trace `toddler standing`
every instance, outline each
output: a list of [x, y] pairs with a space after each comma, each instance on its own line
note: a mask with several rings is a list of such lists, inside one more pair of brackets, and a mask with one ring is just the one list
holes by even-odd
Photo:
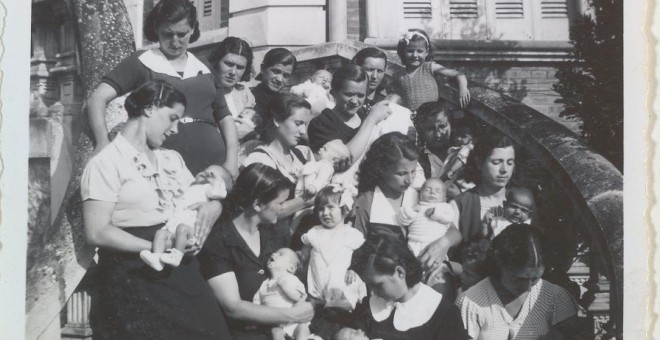
[[303, 248], [303, 254], [309, 254], [308, 277], [307, 281], [309, 295], [325, 302], [325, 307], [337, 307], [349, 310], [354, 309], [357, 302], [366, 296], [366, 286], [353, 271], [347, 271], [350, 265], [353, 252], [364, 243], [364, 238], [361, 232], [343, 223], [353, 203], [351, 195], [340, 186], [336, 185], [331, 185], [320, 190], [315, 200], [315, 212], [322, 224], [314, 227], [302, 236]]
[[446, 68], [434, 62], [432, 58], [432, 50], [429, 37], [423, 30], [415, 29], [410, 29], [399, 41], [397, 47], [397, 53], [405, 67], [405, 73], [398, 78], [402, 91], [404, 101], [409, 109], [414, 111], [418, 109], [420, 105], [426, 102], [434, 102], [439, 100], [438, 86], [435, 77], [437, 75], [455, 78], [458, 84], [460, 107], [466, 108], [470, 100], [470, 95], [467, 86], [467, 79], [464, 74], [452, 69]]

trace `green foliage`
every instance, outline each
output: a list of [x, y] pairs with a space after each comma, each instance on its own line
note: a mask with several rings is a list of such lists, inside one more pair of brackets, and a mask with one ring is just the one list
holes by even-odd
[[594, 10], [594, 16], [585, 15], [577, 19], [571, 27], [571, 42], [574, 46], [575, 60], [560, 68], [557, 74], [558, 82], [553, 88], [563, 97], [558, 101], [565, 105], [565, 109], [560, 115], [571, 118], [578, 118], [583, 121], [582, 132], [583, 139], [614, 164], [621, 171], [623, 167], [623, 7], [623, 2], [618, 0], [590, 0]]

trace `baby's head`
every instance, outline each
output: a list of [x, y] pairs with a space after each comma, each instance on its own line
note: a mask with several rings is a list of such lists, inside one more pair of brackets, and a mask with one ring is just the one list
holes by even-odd
[[436, 178], [428, 178], [424, 183], [420, 189], [420, 194], [419, 198], [420, 202], [435, 203], [442, 203], [446, 202], [446, 186], [440, 179]]
[[255, 118], [256, 113], [255, 109], [251, 107], [246, 107], [240, 112], [239, 117], [240, 118], [247, 120], [254, 121], [254, 116]]
[[468, 145], [473, 142], [473, 135], [471, 130], [468, 126], [464, 125], [455, 125], [451, 133], [452, 144], [456, 146], [463, 146]]
[[314, 72], [311, 78], [312, 83], [322, 86], [324, 89], [329, 91], [331, 87], [332, 78], [332, 74], [326, 70], [322, 69], [321, 69]]
[[334, 340], [369, 340], [369, 339], [363, 331], [359, 329], [354, 329], [346, 327], [345, 327], [337, 331], [332, 338]]
[[318, 152], [320, 159], [332, 161], [334, 163], [339, 160], [347, 158], [350, 158], [350, 151], [346, 145], [339, 139], [335, 139], [328, 142], [321, 147]]
[[276, 252], [272, 253], [270, 257], [267, 262], [267, 267], [271, 275], [271, 277], [280, 274], [285, 273], [295, 274], [298, 269], [299, 265], [299, 259], [296, 253], [292, 250], [288, 248], [279, 248]]
[[503, 213], [505, 219], [512, 223], [527, 223], [531, 216], [534, 210], [535, 203], [533, 195], [530, 190], [522, 187], [512, 187], [507, 190], [506, 195], [506, 199], [504, 203], [504, 209]]
[[195, 178], [195, 184], [209, 184], [220, 191], [225, 190], [225, 194], [222, 198], [226, 195], [226, 191], [230, 191], [233, 186], [233, 179], [229, 171], [222, 166], [218, 165], [210, 165], [210, 166], [198, 173]]

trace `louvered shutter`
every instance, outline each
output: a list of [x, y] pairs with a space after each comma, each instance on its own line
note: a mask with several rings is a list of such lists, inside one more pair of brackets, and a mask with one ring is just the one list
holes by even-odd
[[536, 40], [569, 40], [569, 12], [571, 9], [567, 0], [537, 0], [532, 1], [534, 8], [534, 36]]
[[526, 0], [486, 0], [487, 16], [490, 28], [490, 35], [489, 39], [494, 40], [529, 40], [533, 39], [533, 30], [531, 8], [530, 1]]

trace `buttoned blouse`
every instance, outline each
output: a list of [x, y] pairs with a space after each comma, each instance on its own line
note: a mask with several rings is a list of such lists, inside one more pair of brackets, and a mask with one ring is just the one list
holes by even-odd
[[98, 154], [90, 160], [81, 177], [81, 192], [82, 200], [94, 200], [117, 203], [111, 215], [111, 224], [119, 228], [149, 226], [166, 222], [174, 210], [174, 202], [195, 179], [186, 166], [182, 158], [176, 151], [164, 149], [153, 150], [158, 164], [152, 164], [146, 155], [133, 147], [122, 135], [118, 134], [113, 141]]

